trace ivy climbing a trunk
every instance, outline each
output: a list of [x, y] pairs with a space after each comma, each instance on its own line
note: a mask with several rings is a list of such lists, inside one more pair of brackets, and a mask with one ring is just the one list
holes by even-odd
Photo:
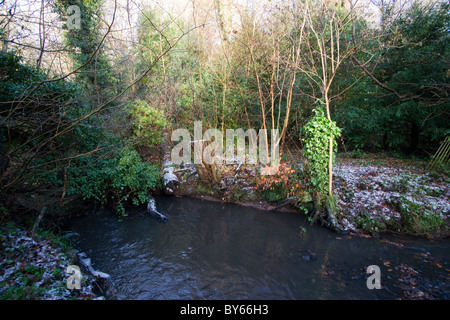
[[310, 191], [314, 198], [315, 208], [315, 212], [311, 218], [311, 225], [318, 219], [335, 230], [340, 231], [339, 227], [334, 216], [335, 210], [335, 202], [332, 191], [332, 173], [334, 154], [337, 146], [336, 139], [340, 136], [341, 132], [340, 128], [336, 126], [335, 122], [328, 119], [323, 110], [323, 103], [321, 102], [319, 107], [313, 110], [315, 114], [313, 118], [305, 125], [304, 130], [305, 137], [304, 152], [306, 161], [305, 170], [309, 179]]

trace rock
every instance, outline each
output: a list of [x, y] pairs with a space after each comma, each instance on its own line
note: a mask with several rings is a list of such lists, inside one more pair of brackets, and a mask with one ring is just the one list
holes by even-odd
[[164, 174], [163, 175], [164, 193], [168, 195], [173, 195], [176, 190], [179, 187], [180, 183], [177, 176], [175, 175], [174, 171], [174, 167], [173, 167], [171, 162], [169, 161], [165, 161], [163, 165], [163, 170]]
[[164, 133], [163, 138], [164, 141], [162, 145], [163, 147], [164, 158], [162, 167], [163, 169], [163, 182], [164, 186], [163, 190], [165, 194], [170, 195], [174, 194], [176, 190], [180, 185], [179, 180], [177, 176], [174, 172], [174, 165], [171, 159], [171, 146], [170, 139], [167, 133]]
[[94, 277], [104, 279], [110, 279], [110, 275], [103, 272], [92, 269], [91, 272]]

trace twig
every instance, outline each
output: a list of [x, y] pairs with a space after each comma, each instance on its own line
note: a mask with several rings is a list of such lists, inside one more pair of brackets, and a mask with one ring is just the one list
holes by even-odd
[[239, 174], [242, 167], [242, 163], [240, 163], [236, 171], [236, 173], [231, 183], [231, 187], [233, 185], [236, 179]]
[[184, 171], [191, 170], [191, 168], [184, 168], [182, 169], [174, 170], [173, 173], [183, 172]]

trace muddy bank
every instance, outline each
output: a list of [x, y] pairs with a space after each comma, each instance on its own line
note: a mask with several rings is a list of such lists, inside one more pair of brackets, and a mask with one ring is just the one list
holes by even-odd
[[222, 198], [209, 195], [203, 195], [196, 193], [189, 193], [187, 194], [177, 194], [177, 196], [182, 197], [182, 196], [194, 198], [203, 200], [216, 202], [223, 203], [231, 203], [239, 205], [246, 207], [251, 207], [260, 210], [269, 211], [292, 212], [298, 212], [298, 209], [293, 206], [289, 205], [278, 208], [279, 206], [277, 204], [263, 200], [257, 201], [259, 200], [249, 201], [243, 201], [223, 200]]

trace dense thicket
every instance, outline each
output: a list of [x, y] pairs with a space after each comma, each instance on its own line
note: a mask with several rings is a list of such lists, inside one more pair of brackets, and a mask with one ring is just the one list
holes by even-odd
[[[366, 51], [358, 52], [342, 76], [342, 82], [349, 81], [344, 77], [362, 77], [351, 89], [347, 91], [337, 103], [334, 109], [339, 125], [343, 128], [346, 145], [351, 148], [371, 150], [388, 150], [405, 154], [428, 155], [435, 153], [440, 143], [449, 133], [450, 89], [449, 85], [450, 49], [450, 7], [448, 3], [429, 5], [422, 5], [418, 1], [393, 21], [385, 20], [377, 43], [365, 43]], [[393, 8], [388, 7], [384, 9], [386, 17]], [[361, 64], [369, 59], [362, 70]]]

